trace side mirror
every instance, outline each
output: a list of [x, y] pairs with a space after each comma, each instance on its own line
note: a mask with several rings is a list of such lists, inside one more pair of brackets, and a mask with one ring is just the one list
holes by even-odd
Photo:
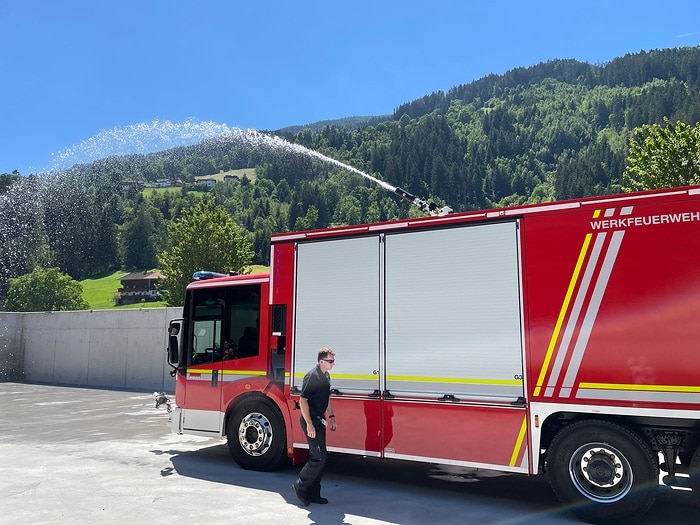
[[168, 330], [170, 336], [176, 336], [179, 334], [180, 328], [180, 323], [172, 322], [171, 323]]
[[176, 366], [179, 364], [179, 348], [178, 339], [176, 335], [170, 335], [168, 341], [168, 360], [171, 365]]
[[168, 329], [168, 335], [167, 355], [168, 361], [171, 366], [176, 367], [179, 365], [180, 358], [179, 353], [179, 342], [178, 337], [181, 326], [180, 321], [183, 319], [174, 319], [170, 321]]

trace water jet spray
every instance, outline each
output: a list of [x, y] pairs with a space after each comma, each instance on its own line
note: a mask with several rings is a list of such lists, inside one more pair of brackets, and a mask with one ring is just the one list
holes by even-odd
[[237, 142], [256, 147], [262, 146], [273, 149], [279, 149], [316, 158], [322, 161], [355, 173], [377, 184], [413, 204], [423, 211], [432, 215], [446, 215], [453, 211], [448, 205], [440, 208], [434, 203], [425, 201], [403, 189], [387, 183], [344, 163], [298, 144], [291, 143], [280, 137], [250, 129], [245, 130], [211, 122], [199, 122], [190, 120], [180, 123], [156, 120], [150, 123], [142, 123], [134, 125], [100, 132], [97, 136], [65, 150], [54, 158], [54, 168], [66, 167], [77, 162], [88, 162], [114, 155], [141, 154], [165, 150], [176, 146], [191, 145], [198, 142], [202, 145], [213, 141], [224, 144]]

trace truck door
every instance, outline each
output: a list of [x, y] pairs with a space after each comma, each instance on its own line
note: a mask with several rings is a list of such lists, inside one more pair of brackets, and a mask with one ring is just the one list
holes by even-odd
[[192, 288], [186, 308], [190, 308], [191, 324], [189, 343], [189, 360], [185, 390], [183, 428], [190, 431], [220, 435], [223, 429], [223, 417], [230, 401], [239, 391], [238, 381], [253, 377], [265, 376], [267, 372], [267, 354], [260, 351], [260, 336], [261, 326], [268, 326], [268, 308], [261, 308], [261, 301], [266, 301], [269, 293], [268, 278], [253, 278], [230, 282], [210, 284], [202, 281], [201, 286]]
[[525, 418], [523, 372], [523, 356], [518, 225], [513, 221], [432, 230], [386, 234], [385, 249], [385, 415], [392, 423], [392, 435], [385, 437], [385, 456], [421, 459], [434, 458], [474, 465], [498, 465], [514, 471], [523, 471]]
[[184, 347], [188, 353], [187, 370], [185, 386], [185, 400], [183, 412], [183, 430], [219, 435], [221, 424], [220, 400], [221, 396], [222, 344], [222, 329], [225, 303], [223, 293], [225, 288], [195, 288], [189, 292], [186, 307], [189, 311], [190, 323], [187, 329]]
[[[380, 239], [376, 236], [368, 237], [335, 239], [318, 242], [300, 243], [297, 247], [297, 256], [295, 288], [292, 394], [299, 393], [305, 373], [316, 365], [318, 350], [323, 347], [331, 347], [337, 354], [337, 364], [332, 374], [333, 402], [335, 410], [342, 414], [342, 421], [348, 422], [342, 432], [328, 433], [328, 447], [377, 456], [381, 451], [380, 436], [381, 422], [380, 399], [380, 332], [381, 320], [380, 269]], [[303, 447], [303, 436], [298, 440]]]

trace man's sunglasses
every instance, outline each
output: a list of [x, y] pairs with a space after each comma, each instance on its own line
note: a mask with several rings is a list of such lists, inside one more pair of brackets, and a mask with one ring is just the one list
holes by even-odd
[[335, 359], [322, 359], [322, 360], [327, 362], [331, 364], [333, 364], [335, 361]]

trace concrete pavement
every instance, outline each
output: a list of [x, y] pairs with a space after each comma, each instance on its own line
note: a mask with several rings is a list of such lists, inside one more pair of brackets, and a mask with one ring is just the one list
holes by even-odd
[[[147, 393], [0, 382], [0, 524], [5, 525], [50, 524], [151, 525], [180, 523], [285, 525], [308, 524], [509, 524], [536, 523], [544, 525], [581, 523], [575, 517], [562, 512], [545, 479], [462, 469], [439, 468], [433, 465], [348, 457], [332, 453], [323, 485], [329, 505], [300, 506], [290, 487], [298, 470], [297, 466], [266, 474], [242, 470], [232, 461], [224, 441], [170, 434], [167, 424], [168, 416], [164, 407], [155, 410], [152, 394]], [[689, 493], [662, 487], [656, 505], [643, 524], [696, 523], [697, 509]]]

